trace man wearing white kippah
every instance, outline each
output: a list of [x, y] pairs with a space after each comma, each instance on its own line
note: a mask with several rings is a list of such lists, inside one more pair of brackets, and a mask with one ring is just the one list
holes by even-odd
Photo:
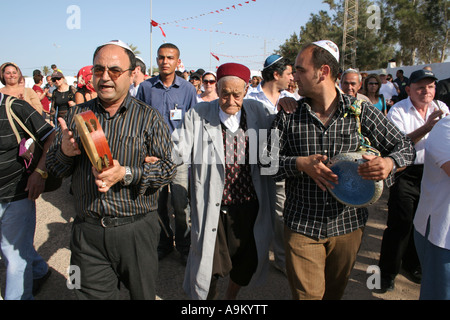
[[[268, 111], [272, 114], [276, 114], [279, 109], [278, 101], [285, 97], [293, 97], [295, 96], [286, 90], [291, 80], [293, 80], [292, 70], [292, 66], [288, 60], [279, 55], [271, 55], [265, 60], [264, 67], [262, 71], [262, 75], [263, 81], [258, 85], [256, 89], [250, 92], [246, 96], [247, 99], [253, 99], [261, 102]], [[285, 184], [283, 180], [276, 183], [276, 205], [274, 215], [274, 222], [273, 226], [274, 232], [274, 239], [272, 243], [274, 255], [274, 266], [279, 270], [285, 274], [285, 257], [283, 241], [283, 212], [285, 197]]]
[[341, 93], [335, 84], [339, 70], [339, 49], [332, 41], [324, 40], [309, 44], [302, 48], [295, 61], [295, 73], [294, 78], [298, 85], [300, 95], [305, 98], [298, 101], [298, 108], [294, 113], [279, 112], [272, 126], [278, 134], [279, 143], [270, 144], [271, 151], [279, 157], [279, 170], [275, 177], [276, 181], [286, 179], [286, 199], [284, 211], [285, 231], [286, 266], [288, 279], [294, 299], [340, 299], [344, 292], [360, 246], [364, 227], [368, 218], [368, 208], [350, 207], [338, 201], [328, 189], [332, 190], [340, 181], [340, 177], [327, 166], [328, 160], [339, 154], [358, 151], [360, 146], [360, 136], [358, 132], [358, 123], [362, 133], [382, 155], [363, 155], [364, 163], [358, 166], [358, 173], [362, 179], [377, 181], [392, 177], [395, 166], [402, 167], [412, 164], [415, 154], [411, 140], [404, 135], [377, 110], [365, 101], [359, 101], [355, 108], [355, 98]]

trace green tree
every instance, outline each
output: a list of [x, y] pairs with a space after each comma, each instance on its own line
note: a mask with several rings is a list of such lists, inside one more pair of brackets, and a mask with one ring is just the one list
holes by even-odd
[[[345, 5], [344, 0], [335, 1], [333, 0], [325, 0], [324, 3], [328, 4], [330, 8], [330, 12], [324, 11], [323, 10], [316, 14], [311, 14], [309, 21], [301, 27], [299, 36], [294, 33], [285, 43], [281, 45], [277, 53], [290, 59], [294, 59], [303, 45], [307, 43], [323, 39], [333, 40], [341, 49], [342, 54], [344, 15]], [[363, 70], [370, 70], [385, 67], [388, 61], [393, 58], [395, 53], [394, 46], [389, 44], [385, 41], [380, 41], [380, 39], [387, 38], [381, 30], [373, 29], [368, 28], [367, 23], [369, 16], [367, 9], [371, 3], [369, 0], [360, 0], [358, 14], [357, 44], [356, 50], [357, 54], [356, 68]]]
[[47, 76], [50, 72], [51, 69], [47, 66], [43, 66], [42, 69], [42, 73], [43, 71], [44, 76]]
[[322, 10], [317, 14], [311, 14], [309, 21], [307, 22], [305, 26], [301, 26], [299, 36], [294, 31], [294, 34], [280, 46], [276, 53], [279, 54], [288, 59], [293, 63], [299, 51], [302, 46], [308, 43], [313, 42], [319, 39], [323, 39], [336, 40], [330, 31], [330, 25], [332, 25], [332, 19], [327, 12]]
[[[450, 26], [449, 21], [450, 9], [448, 0], [359, 0], [358, 21], [356, 51], [356, 67], [362, 70], [369, 70], [385, 68], [389, 60], [395, 59], [398, 65], [413, 65], [419, 63], [443, 62], [446, 58], [448, 53], [449, 35]], [[322, 2], [329, 5], [329, 11], [320, 11], [311, 15], [307, 23], [300, 27], [299, 35], [295, 33], [280, 46], [276, 53], [280, 54], [293, 61], [301, 47], [306, 43], [322, 39], [328, 39], [333, 41], [342, 49], [345, 6], [345, 0], [325, 0]], [[380, 10], [380, 26], [376, 28], [371, 27], [368, 22], [373, 13], [367, 12], [370, 5], [376, 5]]]
[[132, 45], [134, 44], [130, 44], [128, 45], [134, 54], [137, 55], [141, 54], [141, 53], [137, 48], [139, 47]]
[[397, 61], [406, 65], [412, 65], [422, 63], [443, 62], [448, 51], [449, 11], [448, 0], [384, 0], [385, 23], [384, 26], [390, 29], [388, 36], [390, 41], [396, 43], [398, 48], [396, 55]]

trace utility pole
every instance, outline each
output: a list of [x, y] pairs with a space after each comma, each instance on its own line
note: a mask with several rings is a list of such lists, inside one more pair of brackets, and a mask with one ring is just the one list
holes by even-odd
[[356, 60], [357, 38], [358, 16], [358, 8], [359, 0], [345, 0], [344, 24], [343, 33], [343, 42], [341, 58], [341, 67], [344, 71], [348, 68], [356, 68]]
[[151, 77], [153, 73], [153, 57], [152, 40], [152, 31], [153, 27], [151, 21], [152, 23], [152, 0], [150, 0], [150, 72], [149, 76]]

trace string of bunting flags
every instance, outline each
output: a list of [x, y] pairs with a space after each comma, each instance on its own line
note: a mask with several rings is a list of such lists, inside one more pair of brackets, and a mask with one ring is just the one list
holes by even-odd
[[[262, 39], [267, 39], [263, 37], [254, 35], [238, 33], [234, 32], [229, 32], [225, 31], [208, 29], [193, 27], [189, 27], [185, 26], [175, 25], [175, 27], [178, 27], [187, 30], [194, 30], [198, 31], [216, 33], [220, 33], [225, 35], [240, 36], [249, 38]], [[151, 24], [154, 27], [159, 27], [161, 31], [163, 36], [166, 37], [166, 33], [164, 31], [161, 26], [161, 24], [159, 24], [153, 20], [152, 19]], [[268, 39], [274, 41], [278, 41], [275, 39]]]
[[178, 24], [179, 22], [184, 21], [193, 20], [207, 15], [214, 14], [219, 14], [228, 10], [237, 9], [251, 3], [256, 2], [256, 0], [251, 0], [224, 8], [215, 10], [198, 15], [191, 17], [176, 20], [169, 22], [158, 23], [154, 20], [151, 20], [151, 27], [159, 27], [161, 31], [163, 36], [166, 37], [166, 33], [164, 31], [162, 27], [163, 26], [171, 25], [176, 23], [175, 27], [186, 29], [201, 31], [208, 32], [213, 32], [236, 36], [241, 36], [251, 38], [256, 38], [263, 39], [262, 37], [253, 35], [233, 32], [229, 32], [217, 30], [207, 29], [192, 27], [183, 26]]
[[242, 56], [238, 56], [228, 55], [216, 53], [210, 52], [213, 57], [217, 60], [220, 61], [220, 58], [218, 57], [226, 57], [234, 59], [245, 58], [263, 57], [265, 56], [263, 55], [256, 55]]
[[[210, 52], [211, 56], [215, 58], [216, 60], [220, 62], [220, 57], [231, 58], [232, 60], [244, 62], [248, 64], [255, 65], [256, 67], [260, 66], [264, 63], [264, 59], [265, 55], [261, 54], [261, 55], [238, 56], [221, 54]], [[258, 61], [255, 61], [251, 59], [254, 58], [258, 58]]]
[[219, 9], [208, 12], [195, 16], [182, 19], [175, 20], [170, 22], [164, 22], [159, 24], [162, 25], [166, 25], [175, 23], [179, 23], [181, 21], [193, 20], [198, 18], [212, 14], [220, 14], [221, 12], [225, 12], [232, 9], [236, 10], [237, 8], [242, 7], [256, 1], [257, 0], [252, 0], [250, 1], [246, 1], [242, 3], [239, 3], [235, 5], [221, 9]]

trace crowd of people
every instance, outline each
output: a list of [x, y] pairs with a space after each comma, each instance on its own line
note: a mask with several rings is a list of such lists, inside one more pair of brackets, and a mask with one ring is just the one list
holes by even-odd
[[[79, 69], [76, 85], [68, 84], [60, 68], [52, 64], [53, 73], [45, 78], [38, 69], [33, 72], [34, 88], [25, 88], [22, 72], [14, 62], [7, 62], [0, 66], [1, 133], [0, 170], [5, 173], [0, 178], [0, 239], [1, 257], [6, 266], [5, 299], [33, 299], [50, 275], [48, 265], [33, 248], [36, 219], [36, 200], [43, 191], [49, 175], [70, 180], [76, 212], [70, 241], [71, 263], [81, 269], [80, 289], [74, 290], [78, 299], [119, 299], [119, 283], [126, 285], [132, 299], [155, 299], [158, 262], [176, 249], [185, 268], [183, 289], [191, 299], [218, 299], [218, 279], [229, 276], [225, 299], [237, 299], [241, 287], [263, 284], [266, 280], [269, 262], [269, 247], [273, 250], [275, 267], [287, 277], [293, 299], [341, 299], [359, 250], [368, 216], [368, 208], [345, 204], [330, 192], [339, 182], [339, 176], [327, 165], [334, 156], [358, 151], [367, 144], [378, 153], [363, 155], [357, 174], [365, 180], [384, 181], [389, 190], [387, 226], [383, 235], [379, 264], [381, 275], [380, 293], [395, 289], [395, 279], [402, 267], [414, 282], [421, 283], [420, 299], [450, 299], [450, 199], [450, 121], [448, 79], [439, 81], [431, 69], [416, 70], [406, 77], [399, 69], [395, 79], [384, 70], [377, 74], [360, 73], [357, 69], [339, 70], [339, 48], [330, 40], [320, 40], [302, 47], [294, 62], [275, 54], [266, 58], [260, 76], [253, 76], [246, 66], [236, 63], [224, 63], [214, 71], [178, 71], [181, 53], [176, 45], [167, 42], [157, 49], [158, 74], [147, 75], [145, 62], [119, 39], [101, 45], [94, 51], [92, 64]], [[86, 111], [93, 112], [102, 128], [113, 157], [113, 165], [105, 171], [93, 165], [77, 131], [76, 115]], [[23, 157], [23, 147], [35, 155], [31, 166]], [[40, 153], [25, 143], [32, 136]]]

